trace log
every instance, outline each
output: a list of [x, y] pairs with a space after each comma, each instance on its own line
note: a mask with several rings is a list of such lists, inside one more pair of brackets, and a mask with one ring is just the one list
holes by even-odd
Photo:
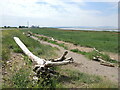
[[100, 62], [101, 65], [112, 67], [115, 67], [115, 64], [109, 62], [102, 59], [98, 56], [94, 57], [93, 56], [93, 60]]
[[22, 42], [18, 37], [14, 37], [15, 42], [18, 44], [18, 45], [23, 51], [33, 62], [37, 63], [37, 67], [38, 66], [41, 68], [45, 67], [43, 68], [48, 67], [61, 65], [65, 65], [73, 62], [73, 58], [72, 57], [66, 58], [64, 57], [66, 56], [68, 52], [67, 51], [65, 52], [64, 53], [61, 57], [57, 59], [53, 59], [53, 61], [48, 61], [44, 59], [40, 58], [36, 56], [28, 50], [28, 49]]
[[116, 66], [112, 63], [104, 62], [100, 62], [101, 65], [112, 67], [114, 67]]

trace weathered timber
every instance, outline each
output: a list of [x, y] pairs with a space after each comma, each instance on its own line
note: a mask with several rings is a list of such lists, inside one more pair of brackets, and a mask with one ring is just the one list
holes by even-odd
[[46, 72], [50, 71], [50, 68], [48, 68], [52, 66], [65, 65], [71, 63], [73, 63], [73, 58], [71, 57], [67, 58], [64, 56], [66, 56], [68, 52], [66, 50], [64, 53], [61, 57], [57, 59], [53, 59], [50, 61], [51, 60], [46, 60], [38, 57], [36, 56], [28, 50], [28, 49], [22, 42], [18, 37], [14, 37], [15, 42], [18, 44], [18, 45], [23, 51], [32, 61], [33, 62], [37, 63], [36, 64], [33, 70], [38, 74], [41, 72]]

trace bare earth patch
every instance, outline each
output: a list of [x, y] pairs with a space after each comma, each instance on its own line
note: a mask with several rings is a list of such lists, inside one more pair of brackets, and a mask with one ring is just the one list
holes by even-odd
[[10, 80], [8, 79], [12, 77], [11, 76], [15, 73], [21, 68], [27, 64], [25, 63], [23, 55], [19, 53], [11, 53], [11, 58], [7, 61], [6, 62], [5, 68], [4, 66], [2, 69], [3, 79], [3, 83], [7, 83], [4, 81], [8, 80]]

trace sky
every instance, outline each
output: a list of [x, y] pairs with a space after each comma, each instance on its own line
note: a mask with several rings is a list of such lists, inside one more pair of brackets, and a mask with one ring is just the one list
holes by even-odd
[[27, 25], [27, 22], [29, 22], [29, 26], [34, 25], [53, 27], [60, 26], [96, 26], [110, 26], [117, 27], [118, 25], [118, 1], [120, 0], [1, 0], [0, 7], [0, 26], [14, 26]]

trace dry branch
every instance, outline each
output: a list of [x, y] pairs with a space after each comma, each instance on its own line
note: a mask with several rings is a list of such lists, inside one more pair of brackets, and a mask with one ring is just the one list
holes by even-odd
[[23, 51], [33, 62], [37, 63], [34, 68], [34, 71], [38, 73], [40, 72], [44, 72], [45, 71], [46, 72], [50, 70], [49, 67], [53, 66], [64, 65], [68, 64], [73, 62], [73, 59], [71, 57], [67, 58], [64, 56], [66, 56], [68, 52], [67, 51], [65, 52], [64, 53], [61, 57], [57, 59], [53, 59], [50, 61], [48, 61], [44, 59], [40, 58], [36, 56], [28, 50], [28, 49], [22, 42], [18, 37], [14, 37], [15, 42], [18, 44], [18, 45]]
[[112, 67], [115, 67], [115, 64], [109, 62], [102, 59], [101, 58], [100, 56], [95, 56], [97, 57], [93, 57], [93, 60], [100, 62], [101, 65]]

